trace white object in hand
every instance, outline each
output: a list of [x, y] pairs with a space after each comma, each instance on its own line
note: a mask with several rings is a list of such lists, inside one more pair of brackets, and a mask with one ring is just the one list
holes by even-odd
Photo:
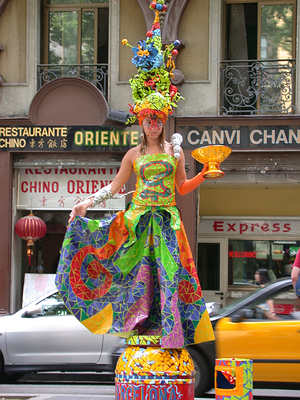
[[181, 144], [183, 140], [182, 135], [178, 133], [174, 133], [171, 138], [171, 143], [173, 147], [174, 157], [178, 159], [180, 156], [180, 154]]

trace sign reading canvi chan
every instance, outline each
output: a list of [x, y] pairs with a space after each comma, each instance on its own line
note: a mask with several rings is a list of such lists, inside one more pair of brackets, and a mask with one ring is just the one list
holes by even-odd
[[228, 146], [234, 151], [255, 151], [268, 150], [275, 151], [300, 150], [300, 127], [294, 126], [207, 126], [185, 126], [177, 130], [183, 134], [183, 147], [189, 149], [212, 145], [224, 145]]
[[124, 129], [112, 127], [101, 127], [91, 126], [87, 127], [45, 126], [0, 126], [0, 151], [28, 151], [32, 152], [55, 151], [95, 151], [99, 152], [112, 151], [125, 151], [131, 147], [136, 146], [139, 141], [140, 131], [139, 127], [134, 126]]

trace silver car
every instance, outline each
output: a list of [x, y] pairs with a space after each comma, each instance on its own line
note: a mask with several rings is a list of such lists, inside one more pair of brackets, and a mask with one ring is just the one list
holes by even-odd
[[124, 345], [123, 339], [113, 335], [96, 335], [87, 330], [66, 308], [58, 292], [54, 290], [12, 315], [0, 317], [0, 373], [20, 373], [44, 371], [113, 371], [120, 352]]

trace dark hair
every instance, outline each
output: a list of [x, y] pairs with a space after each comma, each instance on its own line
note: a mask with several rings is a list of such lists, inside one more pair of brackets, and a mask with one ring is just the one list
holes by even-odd
[[257, 274], [259, 274], [259, 282], [260, 284], [264, 284], [270, 281], [269, 275], [267, 269], [261, 268], [256, 271]]

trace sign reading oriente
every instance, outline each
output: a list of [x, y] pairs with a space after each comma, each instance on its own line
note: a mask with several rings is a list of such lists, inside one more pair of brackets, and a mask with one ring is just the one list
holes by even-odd
[[95, 151], [99, 152], [112, 151], [123, 151], [138, 144], [140, 132], [137, 126], [130, 127], [126, 129], [120, 129], [113, 127], [97, 127], [93, 126], [85, 127], [45, 126], [0, 126], [0, 150], [13, 151], [36, 151], [40, 152], [47, 151]]

